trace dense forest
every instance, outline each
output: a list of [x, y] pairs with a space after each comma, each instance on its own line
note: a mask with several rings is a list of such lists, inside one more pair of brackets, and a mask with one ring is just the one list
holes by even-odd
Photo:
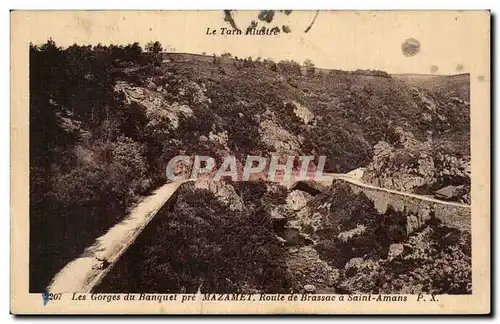
[[[154, 69], [159, 49], [153, 45], [147, 53], [136, 43], [125, 46], [71, 46], [66, 49], [59, 48], [51, 39], [42, 46], [30, 45], [30, 264], [30, 291], [42, 291], [56, 272], [77, 255], [100, 234], [124, 216], [126, 208], [158, 183], [151, 162], [161, 141], [144, 127], [145, 120], [144, 109], [136, 105], [128, 105], [113, 89], [116, 81], [125, 79], [135, 84], [141, 84]], [[122, 72], [126, 66], [138, 67], [133, 75]]]
[[[431, 150], [455, 157], [469, 159], [469, 102], [454, 98], [441, 81], [439, 91], [434, 91], [432, 87], [416, 88], [382, 71], [363, 70], [345, 71], [317, 69], [309, 59], [302, 64], [288, 60], [276, 62], [269, 59], [232, 57], [230, 53], [207, 55], [164, 53], [160, 42], [150, 42], [143, 48], [137, 43], [126, 45], [73, 45], [63, 49], [50, 39], [45, 45], [30, 45], [30, 264], [30, 291], [42, 291], [57, 271], [79, 254], [101, 234], [126, 215], [127, 211], [138, 199], [165, 182], [165, 165], [174, 155], [208, 155], [218, 159], [230, 154], [242, 157], [249, 155], [326, 155], [325, 172], [346, 172], [373, 163], [375, 144], [384, 142], [401, 150], [398, 128], [410, 133], [416, 141], [424, 142], [432, 134]], [[419, 182], [419, 188], [435, 186], [436, 176], [431, 172], [424, 183]], [[451, 181], [461, 181], [468, 176], [461, 173], [456, 177], [439, 179], [439, 186]], [[372, 169], [372, 178], [383, 177], [387, 167]], [[390, 172], [400, 172], [402, 163], [398, 160], [396, 169]]]

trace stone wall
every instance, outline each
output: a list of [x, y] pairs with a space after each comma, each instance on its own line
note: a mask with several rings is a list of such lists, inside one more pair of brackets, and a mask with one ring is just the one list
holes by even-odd
[[465, 205], [441, 203], [417, 198], [373, 188], [362, 186], [346, 181], [355, 193], [362, 192], [371, 200], [373, 201], [378, 212], [383, 214], [387, 209], [389, 204], [397, 211], [402, 211], [406, 210], [408, 214], [409, 233], [417, 229], [429, 219], [432, 209], [434, 209], [434, 216], [441, 221], [445, 226], [461, 230], [470, 232], [471, 224], [471, 208]]

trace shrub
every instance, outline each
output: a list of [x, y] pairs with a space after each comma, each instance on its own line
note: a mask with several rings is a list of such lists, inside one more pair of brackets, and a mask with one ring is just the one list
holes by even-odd
[[301, 69], [300, 65], [296, 62], [292, 60], [281, 60], [277, 65], [277, 67], [279, 71], [284, 73], [291, 74], [300, 75], [301, 73]]

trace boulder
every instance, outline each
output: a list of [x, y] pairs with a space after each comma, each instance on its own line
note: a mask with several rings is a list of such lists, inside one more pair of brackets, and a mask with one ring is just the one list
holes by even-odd
[[234, 188], [231, 184], [221, 181], [213, 181], [210, 179], [201, 179], [195, 183], [195, 188], [206, 189], [210, 191], [215, 194], [219, 201], [228, 205], [231, 210], [242, 211], [244, 204], [242, 198], [239, 196]]
[[287, 196], [286, 201], [288, 205], [292, 210], [297, 211], [301, 209], [307, 205], [307, 203], [312, 197], [311, 195], [303, 191], [298, 190], [294, 190]]
[[419, 222], [417, 216], [413, 215], [409, 215], [407, 218], [407, 233], [408, 235], [412, 233], [416, 230], [417, 230], [419, 226]]
[[316, 291], [316, 287], [314, 285], [308, 284], [304, 286], [304, 290], [309, 293], [314, 293]]
[[294, 108], [294, 112], [296, 116], [302, 120], [306, 125], [310, 124], [313, 120], [315, 116], [314, 115], [308, 108], [295, 101], [291, 101]]
[[270, 120], [263, 120], [260, 122], [259, 131], [260, 137], [264, 144], [274, 148], [275, 151], [278, 155], [282, 153], [287, 156], [297, 154], [299, 155], [301, 151], [301, 144], [303, 140], [303, 137], [292, 134], [278, 124]]
[[358, 236], [362, 234], [366, 231], [366, 227], [364, 225], [358, 224], [356, 227], [350, 230], [342, 232], [338, 234], [338, 239], [343, 242], [346, 242], [353, 238]]
[[404, 248], [403, 244], [397, 243], [398, 244], [394, 244], [390, 245], [387, 259], [390, 260], [392, 260], [402, 254], [404, 250]]
[[426, 122], [430, 122], [432, 121], [432, 117], [431, 114], [427, 113], [422, 113], [422, 118], [421, 116], [422, 121]]
[[277, 219], [275, 220], [284, 219], [291, 219], [295, 217], [295, 214], [293, 210], [287, 205], [278, 205], [272, 209], [270, 213], [272, 219]]
[[377, 264], [378, 263], [374, 260], [369, 259], [367, 260], [362, 259], [364, 258], [357, 257], [349, 260], [346, 264], [344, 268], [344, 275], [347, 277], [351, 277], [358, 273], [360, 271], [369, 271], [375, 268]]

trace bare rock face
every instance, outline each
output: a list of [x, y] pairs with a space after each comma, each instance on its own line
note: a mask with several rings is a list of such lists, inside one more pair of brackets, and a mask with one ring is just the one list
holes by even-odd
[[[427, 186], [439, 185], [443, 181], [447, 181], [447, 179], [462, 179], [464, 184], [470, 183], [470, 156], [458, 157], [439, 152], [435, 152], [430, 141], [423, 142], [419, 141], [409, 132], [405, 131], [399, 127], [395, 127], [394, 132], [400, 138], [394, 146], [382, 141], [378, 143], [374, 146], [374, 157], [363, 174], [362, 178], [364, 182], [373, 184], [384, 188], [393, 189], [406, 192], [414, 192], [415, 188]], [[464, 196], [464, 201], [468, 198]]]
[[437, 171], [439, 175], [455, 176], [456, 177], [470, 178], [471, 172], [471, 168], [470, 159], [462, 158], [458, 158], [454, 156], [447, 155], [440, 153], [436, 153], [436, 163], [439, 164], [439, 170]]
[[412, 213], [411, 211], [407, 217], [407, 233], [408, 235], [421, 228], [427, 222], [431, 219], [431, 209], [427, 204], [427, 206], [420, 208], [417, 213]]
[[376, 268], [377, 267], [377, 263], [376, 261], [371, 259], [365, 260], [362, 259], [364, 258], [354, 258], [350, 259], [348, 263], [346, 263], [344, 270], [344, 276], [349, 277], [353, 276], [359, 272], [367, 272], [372, 270]]
[[387, 259], [390, 260], [392, 260], [402, 254], [404, 250], [404, 248], [403, 244], [397, 243], [399, 244], [394, 244], [390, 245]]
[[407, 234], [410, 234], [419, 228], [419, 224], [418, 219], [416, 215], [409, 215], [407, 218]]
[[430, 98], [429, 98], [422, 92], [417, 88], [411, 88], [412, 95], [416, 98], [418, 98], [420, 102], [422, 102], [427, 110], [431, 112], [436, 112], [436, 107], [437, 109], [436, 103]]
[[[435, 171], [434, 162], [431, 156], [425, 153], [425, 151], [414, 149], [396, 149], [386, 142], [379, 142], [374, 147], [374, 156], [372, 161], [368, 166], [363, 175], [363, 180], [381, 187], [410, 192], [415, 188], [433, 181]], [[407, 146], [415, 147], [414, 138], [410, 137], [403, 137], [402, 142]]]
[[[471, 273], [470, 236], [461, 234], [444, 227], [433, 227], [427, 226], [404, 242], [392, 244], [389, 249], [387, 259], [373, 259], [353, 258], [345, 266], [344, 276], [338, 282], [338, 288], [348, 293], [377, 293], [388, 294], [449, 293], [453, 291], [458, 294], [470, 293], [472, 277]], [[405, 271], [401, 272], [404, 267]]]
[[190, 157], [189, 161], [181, 160], [177, 161], [174, 165], [172, 171], [174, 176], [178, 178], [184, 179], [188, 179], [190, 177], [192, 170], [193, 161], [193, 157]]
[[349, 240], [358, 236], [362, 234], [366, 231], [366, 227], [363, 225], [358, 224], [356, 227], [350, 230], [339, 233], [338, 238], [340, 241], [345, 242], [349, 241]]
[[211, 103], [211, 99], [206, 96], [206, 92], [207, 90], [205, 84], [203, 83], [200, 85], [193, 81], [191, 81], [185, 85], [184, 89], [185, 93], [188, 97], [189, 101], [195, 104], [209, 104]]
[[279, 205], [274, 208], [270, 211], [271, 218], [276, 219], [291, 219], [295, 217], [295, 212], [287, 205]]
[[135, 102], [145, 107], [150, 126], [154, 128], [160, 127], [162, 123], [168, 123], [170, 127], [174, 130], [178, 127], [181, 117], [189, 117], [193, 116], [193, 111], [189, 106], [175, 102], [170, 104], [163, 97], [162, 93], [144, 88], [132, 86], [126, 82], [121, 81], [116, 83], [114, 90], [123, 93], [128, 103]]
[[286, 199], [287, 203], [292, 210], [297, 211], [303, 208], [307, 205], [307, 203], [312, 197], [311, 195], [303, 191], [298, 190], [294, 190], [288, 195]]
[[431, 115], [427, 113], [423, 113], [421, 118], [422, 120], [422, 121], [426, 122], [430, 122], [432, 121], [432, 117]]
[[195, 188], [206, 189], [210, 191], [222, 202], [228, 205], [231, 210], [242, 211], [244, 204], [242, 198], [238, 195], [234, 187], [226, 182], [220, 181], [213, 181], [210, 179], [203, 178], [195, 183]]
[[295, 101], [290, 102], [293, 106], [293, 110], [296, 116], [299, 118], [307, 125], [311, 124], [314, 120], [314, 114], [306, 107]]
[[299, 154], [302, 151], [300, 150], [302, 138], [292, 134], [271, 120], [263, 120], [260, 125], [259, 133], [263, 142], [267, 145], [274, 148], [277, 153], [283, 153], [287, 155]]

